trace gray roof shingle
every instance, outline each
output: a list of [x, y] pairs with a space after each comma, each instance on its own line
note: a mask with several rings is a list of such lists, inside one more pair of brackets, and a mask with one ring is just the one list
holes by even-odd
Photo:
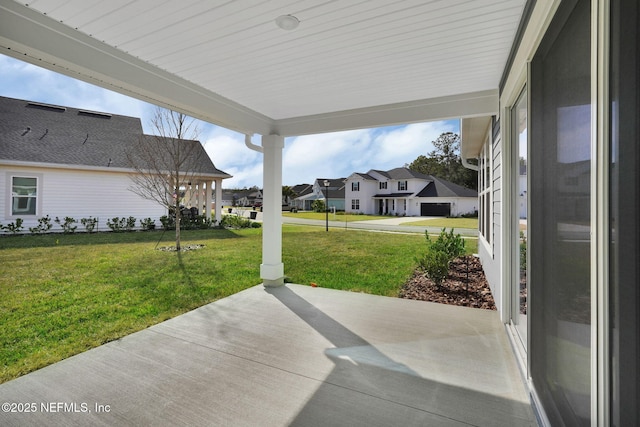
[[[77, 166], [130, 168], [126, 156], [127, 150], [131, 150], [143, 138], [153, 138], [143, 134], [140, 118], [91, 111], [68, 107], [58, 106], [4, 97], [0, 97], [0, 160]], [[199, 172], [229, 177], [226, 173], [217, 169], [198, 141], [185, 141], [186, 144], [198, 144], [198, 151], [204, 152], [205, 156], [200, 156]]]

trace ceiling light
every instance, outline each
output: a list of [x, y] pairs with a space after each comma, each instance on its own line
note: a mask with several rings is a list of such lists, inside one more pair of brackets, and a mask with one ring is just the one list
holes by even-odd
[[289, 31], [289, 30], [293, 30], [298, 27], [300, 21], [295, 16], [291, 15], [282, 15], [277, 17], [275, 21], [276, 23], [281, 29]]

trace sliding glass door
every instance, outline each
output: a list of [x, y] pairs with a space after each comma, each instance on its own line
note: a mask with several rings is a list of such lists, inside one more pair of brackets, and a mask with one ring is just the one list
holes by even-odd
[[563, 1], [531, 63], [530, 87], [531, 91], [529, 170], [530, 196], [528, 238], [530, 253], [529, 277], [530, 305], [530, 369], [533, 385], [552, 425], [590, 425], [591, 419], [591, 276], [591, 178], [592, 166], [591, 109], [590, 0]]
[[511, 320], [522, 346], [526, 351], [527, 345], [528, 327], [527, 316], [528, 306], [527, 302], [528, 286], [527, 264], [528, 244], [529, 239], [528, 232], [528, 137], [527, 133], [528, 119], [527, 93], [525, 88], [519, 97], [511, 111], [513, 133], [512, 137], [513, 145], [512, 150], [514, 154], [512, 160], [513, 165], [512, 169], [513, 173], [512, 180], [514, 187], [512, 215], [512, 225], [517, 232], [513, 233], [512, 251], [515, 277], [511, 278], [513, 283], [511, 299], [512, 303]]

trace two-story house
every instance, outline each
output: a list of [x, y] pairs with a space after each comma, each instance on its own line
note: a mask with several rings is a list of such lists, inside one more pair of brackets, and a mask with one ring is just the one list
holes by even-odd
[[347, 211], [378, 215], [427, 216], [457, 216], [477, 212], [477, 192], [431, 175], [425, 175], [402, 167], [387, 171], [371, 170], [366, 173], [354, 173], [347, 178], [345, 185], [345, 199]]

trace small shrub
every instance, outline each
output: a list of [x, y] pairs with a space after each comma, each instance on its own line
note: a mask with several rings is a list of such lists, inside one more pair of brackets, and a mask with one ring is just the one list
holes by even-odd
[[107, 226], [114, 232], [121, 232], [125, 231], [127, 222], [126, 218], [115, 217], [107, 220]]
[[261, 226], [260, 223], [256, 223], [247, 218], [245, 218], [238, 216], [231, 215], [227, 215], [222, 218], [221, 223], [221, 227], [226, 228], [242, 229], [243, 228], [257, 228], [252, 224], [257, 224], [258, 229]]
[[432, 241], [427, 232], [425, 232], [426, 239], [429, 245], [429, 249], [443, 252], [447, 254], [450, 260], [463, 255], [465, 252], [465, 244], [460, 234], [454, 235], [454, 231], [453, 227], [448, 233], [444, 227], [436, 240]]
[[446, 278], [448, 274], [450, 259], [448, 254], [441, 250], [430, 248], [425, 255], [419, 262], [419, 267], [425, 274], [429, 278], [439, 287]]
[[94, 230], [98, 222], [98, 218], [95, 218], [90, 217], [86, 218], [82, 218], [80, 221], [81, 223], [85, 228], [85, 229], [88, 233], [92, 233]]
[[46, 216], [38, 219], [38, 225], [35, 227], [31, 227], [30, 226], [29, 231], [34, 234], [40, 234], [48, 232], [52, 227], [51, 220], [51, 219], [47, 214]]
[[194, 216], [183, 217], [181, 223], [181, 227], [184, 229], [206, 229], [214, 227], [215, 220], [210, 219], [205, 215], [196, 215]]
[[311, 207], [314, 212], [325, 212], [325, 204], [324, 200], [318, 199], [313, 202]]
[[150, 218], [140, 219], [140, 225], [142, 229], [143, 230], [147, 231], [148, 230], [154, 230], [155, 228], [155, 221], [154, 221]]
[[135, 228], [136, 224], [137, 221], [135, 217], [131, 216], [127, 218], [125, 224], [125, 231], [131, 231]]
[[444, 227], [435, 242], [429, 237], [428, 232], [425, 232], [425, 236], [428, 243], [428, 249], [426, 253], [422, 258], [417, 260], [419, 267], [425, 274], [429, 278], [439, 287], [447, 277], [450, 263], [455, 258], [464, 255], [465, 251], [464, 239], [458, 234], [454, 235], [454, 229], [451, 229], [448, 233]]
[[19, 218], [16, 218], [16, 221], [8, 224], [5, 226], [3, 226], [3, 230], [4, 229], [12, 233], [12, 234], [16, 234], [22, 231], [23, 225], [23, 219]]
[[73, 218], [68, 216], [61, 220], [57, 217], [55, 218], [55, 222], [62, 227], [63, 231], [63, 233], [67, 234], [71, 234], [74, 233], [77, 228], [77, 226], [73, 226], [73, 224], [77, 221]]
[[159, 219], [162, 225], [163, 229], [168, 230], [175, 229], [175, 217], [171, 216], [164, 215], [159, 218]]

